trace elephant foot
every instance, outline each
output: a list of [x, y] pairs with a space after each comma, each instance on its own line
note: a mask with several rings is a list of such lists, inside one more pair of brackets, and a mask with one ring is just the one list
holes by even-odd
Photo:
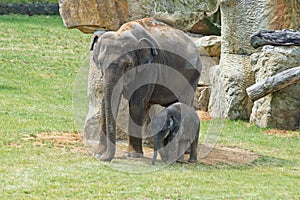
[[191, 158], [187, 161], [191, 163], [196, 163], [197, 161], [197, 159], [192, 158], [194, 159]]
[[100, 155], [99, 157], [100, 161], [109, 162], [113, 159], [113, 156], [110, 155], [106, 153], [107, 154]]
[[94, 155], [99, 155], [97, 154], [101, 155], [105, 153], [106, 149], [106, 145], [102, 145], [101, 144], [97, 145], [98, 146], [94, 149], [93, 154]]
[[124, 153], [125, 158], [126, 157], [137, 158], [142, 158], [143, 156], [143, 151], [142, 153], [132, 152], [128, 152]]
[[109, 162], [113, 159], [115, 154], [115, 150], [113, 149], [110, 150], [112, 151], [106, 150], [105, 153], [100, 154], [96, 154], [96, 156], [94, 156], [100, 160], [100, 161]]
[[92, 153], [94, 154], [92, 156], [98, 159], [101, 159], [99, 158], [103, 155], [101, 154]]
[[184, 156], [183, 155], [179, 157], [176, 162], [179, 163], [183, 163], [184, 161]]

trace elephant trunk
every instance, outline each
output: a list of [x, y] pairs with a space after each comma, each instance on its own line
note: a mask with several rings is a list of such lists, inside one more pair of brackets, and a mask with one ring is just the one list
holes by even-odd
[[103, 83], [104, 91], [103, 89], [104, 95], [103, 95], [105, 106], [106, 127], [107, 141], [107, 146], [106, 151], [100, 158], [100, 160], [105, 161], [111, 161], [113, 158], [115, 154], [116, 150], [116, 120], [117, 114], [119, 107], [120, 99], [121, 95], [121, 91], [115, 90], [119, 79], [118, 73], [114, 69], [110, 69], [110, 70], [105, 72], [104, 79], [104, 85]]

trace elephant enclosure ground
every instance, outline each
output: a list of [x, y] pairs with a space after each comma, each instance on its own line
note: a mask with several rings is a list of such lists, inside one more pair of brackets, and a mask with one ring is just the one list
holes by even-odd
[[[200, 156], [202, 151], [209, 147], [199, 143], [198, 150], [198, 163], [209, 165], [227, 164], [233, 166], [250, 164], [260, 158], [260, 155], [254, 153], [240, 148], [227, 146], [218, 144], [213, 147], [208, 155], [202, 158]], [[60, 149], [63, 151], [68, 150], [72, 152], [79, 152], [89, 156], [92, 156], [86, 147], [83, 146], [82, 141], [78, 133], [59, 133], [39, 133], [35, 135], [25, 135], [23, 139], [26, 141], [31, 140], [35, 146], [44, 146], [50, 143], [52, 144], [54, 148]], [[153, 148], [145, 147], [143, 148], [144, 152], [144, 158], [139, 159], [129, 158], [125, 158], [123, 154], [126, 152], [127, 146], [127, 141], [117, 141], [117, 145], [116, 160], [123, 160], [125, 159], [133, 161], [143, 162], [151, 164], [151, 160], [153, 156]], [[300, 138], [299, 132], [274, 129], [264, 130], [264, 134], [271, 135], [275, 135], [283, 137], [295, 137]], [[205, 112], [201, 112], [202, 120], [209, 120], [209, 116]], [[195, 165], [192, 163], [187, 163], [188, 155], [185, 155], [185, 164]], [[19, 147], [21, 145], [12, 143], [9, 145]]]
[[[208, 165], [216, 166], [220, 164], [225, 164], [233, 166], [246, 165], [250, 164], [254, 162], [260, 158], [260, 155], [256, 154], [252, 152], [241, 148], [222, 145], [223, 144], [216, 144], [209, 152], [206, 156], [201, 156], [201, 153], [209, 147], [203, 144], [198, 144], [198, 163]], [[63, 133], [56, 132], [52, 133], [39, 133], [33, 136], [27, 135], [22, 140], [31, 140], [33, 143], [33, 145], [40, 146], [44, 146], [50, 143], [52, 144], [54, 148], [60, 149], [63, 151], [67, 149], [73, 152], [80, 152], [88, 156], [92, 156], [91, 152], [82, 143], [82, 139], [78, 133]], [[143, 147], [144, 153], [144, 158], [137, 159], [124, 157], [127, 147], [127, 141], [119, 140], [117, 143], [117, 151], [115, 156], [115, 160], [124, 161], [125, 164], [128, 161], [132, 161], [143, 162], [150, 165], [153, 154], [153, 148], [145, 146]], [[269, 135], [275, 135], [283, 137], [295, 137], [300, 138], [300, 132], [275, 129], [270, 129], [265, 131], [262, 133]], [[198, 114], [201, 121], [208, 121], [212, 119], [207, 112], [201, 111], [197, 111]], [[184, 164], [193, 165], [195, 164], [187, 162], [189, 155], [185, 155], [185, 160]], [[12, 143], [13, 146], [19, 146]]]
[[[252, 152], [235, 147], [226, 146], [217, 144], [211, 149], [209, 154], [202, 157], [200, 154], [208, 148], [205, 144], [198, 144], [198, 163], [209, 165], [227, 164], [230, 165], [242, 165], [249, 164], [257, 160], [260, 156]], [[67, 149], [73, 152], [80, 152], [87, 155], [92, 156], [92, 154], [89, 150], [89, 148], [84, 146], [80, 134], [76, 133], [52, 132], [54, 133], [39, 133], [35, 135], [25, 135], [24, 140], [31, 140], [35, 146], [44, 146], [50, 143], [55, 148], [60, 149], [63, 151]], [[115, 160], [123, 160], [125, 159], [133, 161], [143, 162], [147, 164], [151, 164], [151, 160], [153, 156], [153, 148], [145, 146], [143, 148], [144, 154], [144, 158], [138, 159], [124, 157], [127, 147], [127, 141], [123, 140], [119, 140], [117, 143], [117, 151], [115, 156]], [[197, 111], [199, 117], [201, 121], [208, 121], [212, 119], [207, 112], [201, 111]], [[285, 132], [273, 129], [273, 130], [267, 133], [280, 134]], [[189, 155], [185, 155], [185, 160], [184, 164], [194, 164], [187, 162]], [[12, 145], [19, 146], [16, 144], [10, 144]]]
[[[261, 157], [254, 153], [240, 148], [227, 146], [219, 144], [217, 144], [211, 149], [209, 154], [205, 156], [201, 156], [201, 153], [209, 147], [203, 144], [199, 144], [198, 149], [198, 163], [207, 165], [211, 165], [226, 164], [235, 166], [238, 165], [246, 165], [251, 163], [255, 161]], [[46, 145], [47, 142], [51, 142], [55, 148], [58, 148], [62, 150], [70, 149], [74, 152], [81, 152], [87, 155], [91, 155], [87, 148], [82, 145], [82, 140], [78, 133], [40, 133], [32, 137], [28, 135], [23, 138], [25, 140], [34, 140], [33, 144], [39, 146]], [[120, 159], [122, 160], [127, 159], [133, 161], [135, 160], [140, 162], [141, 161], [150, 164], [153, 156], [153, 149], [146, 146], [143, 147], [144, 153], [144, 158], [141, 159], [127, 158], [124, 157], [127, 147], [127, 141], [119, 140], [117, 143], [116, 159]], [[265, 134], [271, 135], [273, 134], [278, 136], [287, 137], [295, 137], [300, 138], [299, 132], [293, 131], [282, 130], [274, 129], [264, 130]], [[208, 113], [201, 111], [197, 111], [198, 114], [201, 121], [208, 121], [211, 119]], [[191, 163], [187, 163], [188, 155], [185, 155], [185, 164], [189, 164], [194, 165]]]
[[[73, 152], [80, 152], [92, 156], [88, 149], [82, 145], [82, 141], [78, 133], [39, 133], [35, 136], [25, 135], [24, 140], [31, 140], [35, 146], [44, 146], [50, 143], [52, 144], [54, 148], [60, 149], [63, 151], [67, 149]], [[212, 150], [206, 157], [198, 159], [198, 162], [209, 165], [214, 165], [222, 163], [226, 164], [233, 165], [249, 164], [260, 157], [254, 153], [241, 149], [233, 147], [229, 147], [221, 145], [216, 145]], [[126, 150], [127, 146], [127, 141], [118, 141], [117, 146], [116, 159], [126, 159], [123, 155]], [[153, 149], [148, 147], [144, 147], [144, 158], [140, 159], [126, 158], [133, 161], [135, 160], [139, 161], [148, 162], [151, 164], [151, 160], [153, 156]], [[198, 150], [198, 155], [200, 155], [202, 150], [207, 147], [203, 145], [199, 145]], [[10, 146], [20, 146], [20, 145], [12, 143], [11, 142]], [[186, 162], [188, 159], [188, 155], [186, 155], [185, 160]], [[191, 163], [185, 162], [186, 165]]]

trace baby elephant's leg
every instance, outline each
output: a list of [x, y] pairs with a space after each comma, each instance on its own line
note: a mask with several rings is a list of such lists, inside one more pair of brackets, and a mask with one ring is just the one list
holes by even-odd
[[178, 146], [179, 148], [178, 140], [175, 136], [170, 143], [168, 143], [167, 147], [168, 151], [167, 149], [168, 159], [168, 163], [172, 163], [176, 162], [176, 161], [178, 158]]
[[197, 133], [195, 139], [192, 141], [191, 146], [191, 151], [189, 161], [190, 162], [194, 163], [197, 162], [197, 150], [199, 135], [199, 133]]
[[189, 146], [188, 141], [181, 140], [178, 144], [178, 153], [177, 151], [178, 157], [177, 162], [183, 163], [184, 161], [184, 155], [186, 151]]
[[168, 156], [166, 152], [166, 147], [163, 147], [159, 149], [159, 152], [161, 159], [163, 162], [167, 162], [168, 158]]

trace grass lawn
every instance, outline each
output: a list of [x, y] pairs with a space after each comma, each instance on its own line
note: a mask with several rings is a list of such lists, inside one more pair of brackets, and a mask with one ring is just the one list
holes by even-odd
[[[299, 137], [300, 131], [281, 134], [265, 134], [270, 129], [261, 129], [242, 121], [226, 121], [218, 142], [221, 145], [240, 148], [260, 155], [259, 159], [251, 163], [237, 166], [223, 163], [215, 165], [207, 165], [199, 163], [195, 165], [179, 164], [172, 165], [153, 172], [133, 174], [116, 170], [92, 157], [85, 151], [81, 143], [75, 142], [58, 143], [53, 140], [38, 140], [38, 134], [47, 132], [50, 136], [56, 133], [76, 133], [73, 117], [72, 98], [75, 78], [80, 68], [88, 67], [85, 62], [89, 57], [89, 47], [91, 36], [83, 34], [77, 30], [65, 30], [60, 16], [11, 16], [0, 16], [0, 123], [0, 199], [155, 199], [300, 199], [300, 144]], [[210, 122], [202, 122], [201, 132], [205, 134]]]

